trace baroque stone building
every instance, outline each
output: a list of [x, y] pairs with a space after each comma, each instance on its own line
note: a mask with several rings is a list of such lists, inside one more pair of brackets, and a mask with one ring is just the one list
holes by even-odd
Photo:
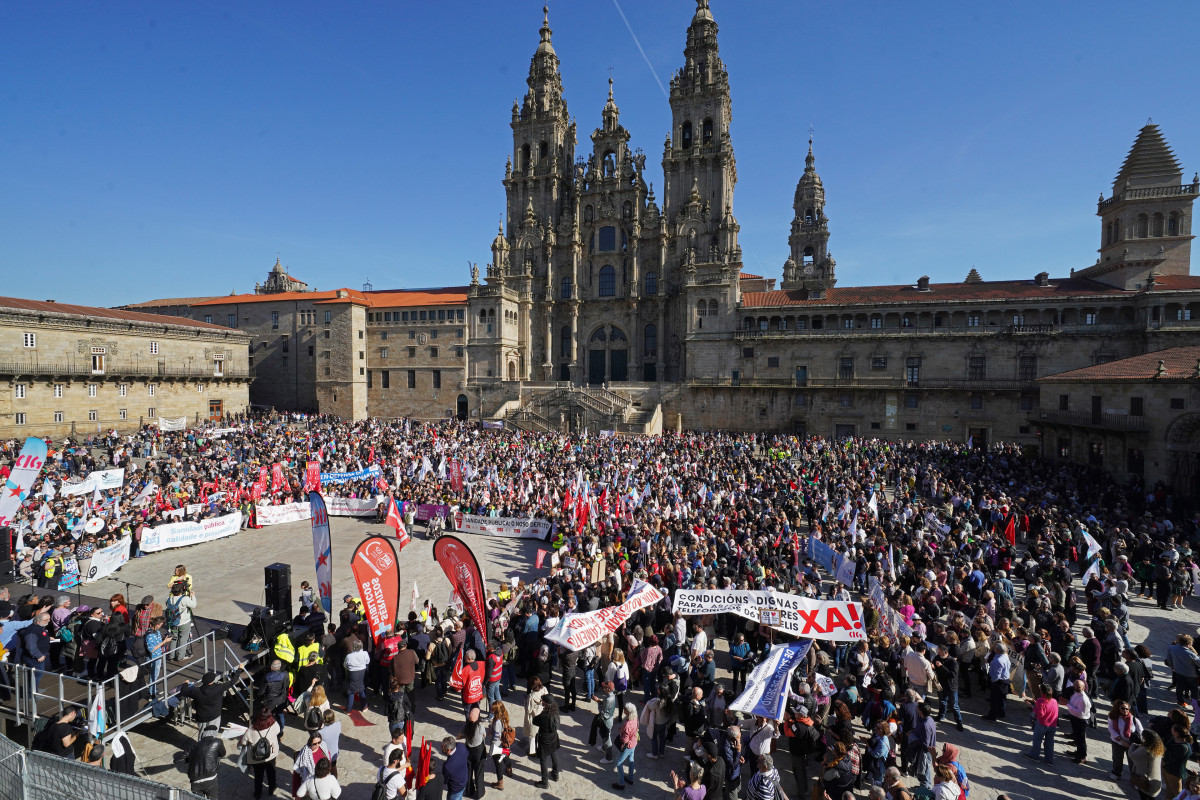
[[190, 425], [246, 411], [251, 374], [247, 362], [247, 337], [242, 333], [214, 324], [145, 313], [0, 297], [0, 350], [5, 354], [0, 362], [0, 437], [81, 435], [114, 428], [120, 431], [136, 430], [141, 424], [185, 417]]
[[588, 147], [577, 154], [576, 124], [568, 113], [548, 17], [544, 17], [523, 95], [511, 112], [512, 148], [503, 178], [507, 210], [482, 281], [474, 269], [468, 293], [470, 398], [484, 416], [500, 416], [529, 429], [587, 426], [649, 431], [655, 425], [801, 431], [832, 436], [855, 434], [902, 438], [1006, 439], [1037, 448], [1039, 377], [1198, 341], [1200, 279], [1190, 276], [1191, 212], [1200, 181], [1183, 182], [1183, 171], [1158, 127], [1149, 123], [1139, 133], [1107, 197], [1100, 197], [1101, 244], [1095, 264], [1078, 270], [1043, 266], [1023, 280], [985, 281], [973, 268], [962, 283], [932, 283], [922, 276], [903, 286], [840, 287], [830, 249], [831, 219], [811, 140], [797, 187], [781, 280], [743, 273], [733, 198], [737, 177], [729, 77], [718, 48], [718, 29], [707, 0], [699, 0], [685, 37], [682, 67], [670, 79], [671, 132], [663, 145], [661, 208], [643, 155], [621, 123], [612, 87]]

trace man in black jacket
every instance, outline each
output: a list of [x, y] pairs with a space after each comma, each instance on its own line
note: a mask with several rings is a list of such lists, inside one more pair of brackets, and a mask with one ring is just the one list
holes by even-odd
[[940, 721], [949, 713], [953, 714], [957, 728], [960, 732], [964, 730], [963, 720], [959, 704], [959, 671], [960, 665], [957, 657], [951, 655], [948, 644], [944, 642], [939, 645], [933, 664], [936, 678], [941, 687], [938, 691], [939, 712], [936, 719]]
[[[181, 696], [189, 698], [193, 701], [193, 710], [202, 734], [206, 727], [220, 728], [224, 694], [233, 685], [231, 680], [219, 680], [218, 674], [212, 671], [205, 673], [200, 684], [193, 682], [186, 684], [180, 691]], [[245, 671], [244, 665], [239, 668]]]
[[219, 783], [217, 779], [221, 759], [227, 754], [224, 744], [219, 735], [219, 727], [202, 725], [200, 740], [187, 751], [187, 770], [192, 792], [216, 800]]

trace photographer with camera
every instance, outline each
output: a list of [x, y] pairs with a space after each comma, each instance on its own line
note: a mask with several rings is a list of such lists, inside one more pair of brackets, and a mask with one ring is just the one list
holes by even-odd
[[181, 576], [176, 575], [170, 586], [171, 593], [164, 606], [164, 616], [171, 639], [173, 643], [169, 654], [169, 660], [178, 661], [182, 658], [192, 658], [190, 635], [193, 623], [193, 612], [197, 604], [189, 575]]

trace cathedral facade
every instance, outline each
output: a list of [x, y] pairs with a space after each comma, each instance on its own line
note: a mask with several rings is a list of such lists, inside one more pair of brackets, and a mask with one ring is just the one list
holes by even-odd
[[732, 116], [728, 76], [719, 54], [716, 25], [706, 1], [700, 2], [687, 34], [683, 65], [671, 79], [672, 132], [664, 144], [661, 207], [648, 177], [646, 157], [620, 122], [612, 87], [588, 146], [578, 148], [576, 123], [569, 117], [548, 18], [544, 20], [528, 75], [526, 95], [512, 109], [513, 148], [505, 170], [506, 214], [482, 282], [474, 272], [469, 293], [471, 331], [469, 379], [477, 384], [501, 381], [560, 381], [578, 385], [677, 382], [686, 376], [687, 309], [703, 301], [706, 319], [730, 318], [738, 300], [741, 257], [732, 200], [737, 171], [730, 130]]

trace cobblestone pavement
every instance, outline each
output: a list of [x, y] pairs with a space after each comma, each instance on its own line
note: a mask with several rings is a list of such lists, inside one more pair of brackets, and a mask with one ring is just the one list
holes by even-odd
[[[1119, 787], [1110, 777], [1111, 762], [1104, 720], [1108, 701], [1100, 701], [1101, 726], [1089, 731], [1089, 763], [1080, 767], [1061, 755], [1067, 751], [1064, 726], [1056, 744], [1057, 759], [1053, 768], [1023, 758], [1031, 743], [1030, 713], [1010, 697], [1007, 724], [982, 721], [987, 699], [978, 693], [962, 702], [967, 731], [961, 733], [943, 722], [938, 739], [959, 745], [972, 783], [971, 800], [991, 800], [1003, 791], [1016, 800], [1063, 800], [1082, 797], [1137, 797], [1127, 778]], [[102, 596], [125, 589], [123, 580], [149, 588], [130, 590], [134, 600], [147, 593], [164, 596], [168, 575], [176, 564], [184, 563], [195, 578], [199, 616], [242, 622], [263, 597], [263, 566], [278, 560], [291, 564], [294, 593], [303, 579], [313, 580], [310, 526], [305, 521], [240, 533], [227, 539], [145, 557], [126, 565], [116, 577], [89, 587]], [[638, 745], [637, 784], [622, 794], [612, 788], [612, 766], [601, 764], [599, 754], [585, 747], [594, 705], [582, 702], [578, 710], [562, 720], [561, 779], [547, 790], [537, 790], [538, 763], [520, 754], [513, 757], [514, 773], [501, 792], [488, 788], [488, 797], [535, 798], [539, 800], [614, 797], [668, 798], [669, 771], [684, 766], [679, 737], [667, 758], [649, 761], [644, 740]], [[1179, 631], [1195, 633], [1200, 620], [1192, 598], [1186, 611], [1162, 612], [1147, 600], [1133, 600], [1130, 641], [1147, 643], [1154, 655], [1156, 677], [1151, 695], [1151, 716], [1165, 714], [1174, 696], [1160, 656]], [[339, 713], [343, 728], [339, 767], [344, 799], [369, 798], [388, 730], [377, 701], [364, 715], [370, 726], [355, 727], [346, 715]], [[151, 778], [186, 788], [187, 778], [173, 763], [173, 756], [195, 737], [195, 729], [155, 723], [140, 726], [131, 739]], [[532, 577], [538, 542], [462, 535], [478, 556], [491, 590], [509, 576]], [[450, 587], [431, 553], [431, 543], [417, 537], [400, 555], [403, 610], [415, 581], [422, 596], [444, 609]], [[333, 521], [335, 610], [344, 594], [354, 592], [348, 562], [353, 549], [364, 536], [391, 529], [337, 516]], [[462, 708], [457, 698], [436, 704], [432, 687], [418, 692], [416, 736], [436, 740], [461, 728]], [[221, 768], [221, 798], [252, 798], [252, 778], [239, 773], [231, 757]], [[290, 785], [291, 759], [303, 741], [302, 727], [292, 718], [278, 763], [280, 786]], [[781, 740], [777, 761], [789, 800], [799, 800], [786, 749]], [[518, 734], [524, 713], [524, 692], [519, 688], [505, 699]], [[496, 778], [489, 759], [486, 776], [490, 787]], [[338, 710], [345, 697], [333, 695]], [[513, 753], [525, 753], [519, 742]], [[728, 681], [727, 670], [718, 675]]]

